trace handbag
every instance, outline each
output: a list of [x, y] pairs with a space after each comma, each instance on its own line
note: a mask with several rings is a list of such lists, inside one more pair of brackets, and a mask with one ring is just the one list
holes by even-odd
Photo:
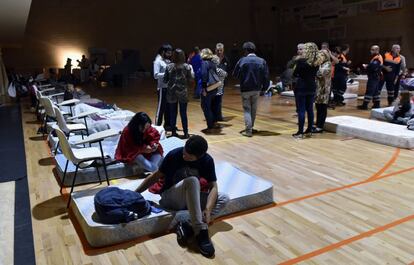
[[217, 82], [211, 85], [206, 88], [207, 92], [213, 91], [214, 90], [218, 88], [224, 84], [220, 81]]
[[216, 68], [210, 68], [209, 73], [209, 80], [208, 85], [206, 88], [207, 92], [210, 92], [218, 88], [223, 85], [222, 81], [220, 81], [219, 77], [216, 71], [213, 70]]

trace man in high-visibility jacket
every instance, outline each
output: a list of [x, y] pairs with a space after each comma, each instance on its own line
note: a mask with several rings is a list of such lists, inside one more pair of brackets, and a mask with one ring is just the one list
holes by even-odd
[[391, 52], [385, 53], [384, 58], [383, 75], [383, 79], [380, 83], [379, 86], [381, 92], [385, 82], [388, 98], [388, 104], [390, 107], [395, 99], [394, 95], [396, 87], [400, 85], [397, 83], [400, 72], [401, 66], [401, 62], [402, 60], [400, 54], [401, 49], [399, 44], [393, 44]]
[[371, 54], [372, 58], [369, 64], [363, 64], [363, 67], [366, 69], [368, 77], [366, 92], [364, 97], [364, 101], [362, 105], [358, 106], [358, 109], [364, 110], [368, 110], [368, 105], [372, 99], [373, 103], [373, 108], [380, 108], [380, 91], [379, 86], [381, 74], [381, 70], [383, 66], [383, 58], [380, 52], [380, 47], [377, 45], [373, 45], [371, 48]]

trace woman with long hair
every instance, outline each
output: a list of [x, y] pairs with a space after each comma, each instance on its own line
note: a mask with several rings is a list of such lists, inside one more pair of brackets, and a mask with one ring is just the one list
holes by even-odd
[[202, 86], [201, 105], [207, 124], [207, 128], [203, 132], [207, 133], [211, 133], [214, 129], [218, 129], [221, 127], [215, 123], [215, 119], [213, 109], [213, 100], [217, 93], [217, 89], [212, 90], [208, 92], [208, 87], [215, 84], [220, 81], [217, 75], [217, 67], [212, 60], [214, 55], [210, 49], [206, 48], [201, 51], [202, 63], [201, 69], [202, 75]]
[[313, 129], [312, 133], [322, 133], [327, 116], [329, 101], [330, 100], [331, 86], [332, 67], [331, 56], [329, 50], [321, 50], [320, 54], [322, 62], [317, 73], [316, 79], [317, 83], [316, 97], [315, 102], [317, 114], [316, 125]]
[[163, 149], [159, 141], [160, 139], [160, 135], [158, 131], [151, 126], [152, 121], [147, 114], [143, 112], [140, 112], [135, 114], [135, 115], [124, 129], [120, 137], [115, 155], [116, 160], [129, 164], [136, 163], [143, 167], [145, 171], [153, 172], [157, 170], [162, 161]]
[[[304, 46], [302, 55], [299, 56], [296, 62], [296, 66], [293, 74], [297, 79], [295, 90], [295, 97], [298, 115], [298, 126], [299, 124], [298, 132], [292, 135], [293, 137], [302, 139], [304, 135], [311, 136], [312, 132], [314, 116], [313, 107], [316, 91], [316, 83], [315, 78], [320, 65], [323, 61], [324, 56], [322, 54], [315, 43], [306, 43]], [[305, 115], [307, 113], [308, 123], [307, 131], [304, 131]]]
[[185, 139], [189, 138], [188, 127], [187, 109], [188, 97], [188, 89], [191, 81], [194, 77], [194, 73], [192, 68], [190, 64], [185, 63], [185, 54], [183, 50], [179, 49], [175, 49], [173, 55], [172, 59], [172, 63], [167, 66], [164, 76], [164, 81], [167, 85], [167, 100], [169, 108], [170, 116], [170, 124], [172, 128], [172, 136], [179, 137], [176, 130], [177, 114], [177, 109], [179, 104], [180, 114], [181, 120]]

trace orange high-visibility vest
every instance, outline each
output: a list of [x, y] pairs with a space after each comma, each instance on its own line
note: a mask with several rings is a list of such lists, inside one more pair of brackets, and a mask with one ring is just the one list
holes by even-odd
[[386, 54], [385, 52], [385, 59], [386, 61], [393, 62], [395, 64], [399, 64], [401, 63], [401, 59], [400, 55], [399, 55], [395, 57], [393, 56], [391, 52], [387, 52]]
[[345, 63], [347, 63], [347, 59], [345, 55], [344, 54], [340, 54], [338, 57], [338, 58], [340, 62], [341, 63], [347, 64]]
[[378, 54], [379, 55], [375, 55], [371, 60], [371, 62], [375, 61], [376, 60], [380, 61], [381, 65], [383, 65], [384, 61], [382, 55]]

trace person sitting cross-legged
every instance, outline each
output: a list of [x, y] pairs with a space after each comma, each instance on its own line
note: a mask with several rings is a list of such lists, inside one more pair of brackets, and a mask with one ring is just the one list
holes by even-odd
[[213, 257], [215, 252], [214, 247], [209, 237], [208, 226], [212, 219], [219, 214], [229, 201], [229, 197], [225, 194], [218, 192], [218, 188], [214, 162], [213, 158], [207, 153], [208, 145], [206, 140], [200, 136], [194, 135], [189, 138], [184, 147], [178, 148], [171, 151], [166, 155], [158, 171], [147, 177], [135, 191], [142, 193], [154, 184], [158, 185], [162, 184], [159, 192], [161, 196], [160, 204], [163, 208], [176, 211], [183, 210], [188, 210], [190, 215], [191, 223], [185, 222], [180, 222], [177, 228], [177, 240], [180, 245], [186, 244], [188, 238], [195, 234], [195, 236], [199, 250], [204, 257]]
[[123, 130], [115, 152], [115, 159], [122, 162], [129, 164], [135, 163], [139, 165], [147, 172], [153, 172], [157, 170], [162, 160], [163, 149], [160, 143], [160, 135], [158, 131], [151, 126], [151, 120], [147, 114], [143, 112], [140, 112], [135, 114], [135, 115]]

